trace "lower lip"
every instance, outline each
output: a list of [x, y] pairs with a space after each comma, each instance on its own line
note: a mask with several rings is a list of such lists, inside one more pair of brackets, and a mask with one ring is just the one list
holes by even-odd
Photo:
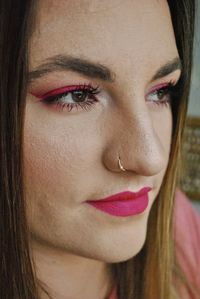
[[144, 212], [148, 206], [149, 199], [148, 198], [148, 193], [146, 193], [140, 196], [140, 197], [128, 200], [108, 202], [99, 200], [100, 201], [88, 201], [87, 203], [99, 210], [111, 215], [115, 216], [124, 217], [136, 215], [140, 214]]

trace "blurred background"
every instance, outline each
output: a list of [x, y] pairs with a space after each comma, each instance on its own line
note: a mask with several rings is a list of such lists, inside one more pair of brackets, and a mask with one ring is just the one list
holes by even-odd
[[194, 49], [194, 62], [192, 76], [192, 82], [187, 120], [187, 124], [184, 136], [183, 153], [183, 168], [181, 172], [181, 188], [187, 195], [192, 201], [196, 209], [200, 212], [200, 0], [197, 0], [198, 4], [196, 15], [196, 27]]

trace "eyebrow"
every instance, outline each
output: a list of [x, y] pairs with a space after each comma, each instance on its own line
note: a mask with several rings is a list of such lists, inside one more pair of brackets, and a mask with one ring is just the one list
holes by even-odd
[[[83, 75], [90, 78], [94, 78], [102, 80], [111, 83], [115, 81], [116, 75], [113, 71], [106, 66], [99, 63], [95, 63], [88, 60], [71, 56], [61, 55], [57, 55], [47, 59], [44, 63], [40, 65], [34, 70], [28, 73], [28, 81], [30, 82], [34, 80], [42, 77], [50, 73], [57, 71], [72, 71]], [[154, 75], [151, 80], [152, 81], [159, 79], [168, 75], [178, 69], [182, 70], [181, 62], [179, 57], [175, 57], [175, 58], [169, 61], [158, 69]]]
[[55, 71], [71, 71], [82, 74], [83, 75], [87, 77], [100, 79], [104, 81], [110, 82], [114, 82], [115, 77], [115, 73], [113, 72], [107, 67], [99, 63], [94, 63], [88, 60], [71, 56], [60, 55], [56, 55], [46, 60], [46, 62], [42, 64], [28, 74], [28, 81], [32, 81], [33, 80], [41, 77]]
[[152, 81], [162, 78], [168, 75], [177, 70], [183, 71], [182, 70], [182, 66], [181, 61], [179, 57], [175, 57], [174, 59], [168, 62], [159, 69], [155, 74], [151, 80]]

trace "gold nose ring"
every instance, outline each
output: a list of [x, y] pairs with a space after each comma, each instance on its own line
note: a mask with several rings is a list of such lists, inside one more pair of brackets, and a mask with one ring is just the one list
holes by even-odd
[[127, 170], [123, 167], [123, 166], [121, 162], [120, 157], [118, 159], [118, 163], [120, 170], [125, 171]]

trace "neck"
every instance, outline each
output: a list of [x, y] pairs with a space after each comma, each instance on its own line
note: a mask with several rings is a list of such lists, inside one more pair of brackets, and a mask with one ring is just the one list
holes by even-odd
[[[36, 276], [52, 298], [61, 299], [107, 299], [113, 287], [113, 283], [109, 265], [103, 262], [75, 255], [45, 246], [32, 241], [31, 246], [32, 254]], [[42, 289], [40, 295], [41, 299], [49, 299], [49, 298]]]

